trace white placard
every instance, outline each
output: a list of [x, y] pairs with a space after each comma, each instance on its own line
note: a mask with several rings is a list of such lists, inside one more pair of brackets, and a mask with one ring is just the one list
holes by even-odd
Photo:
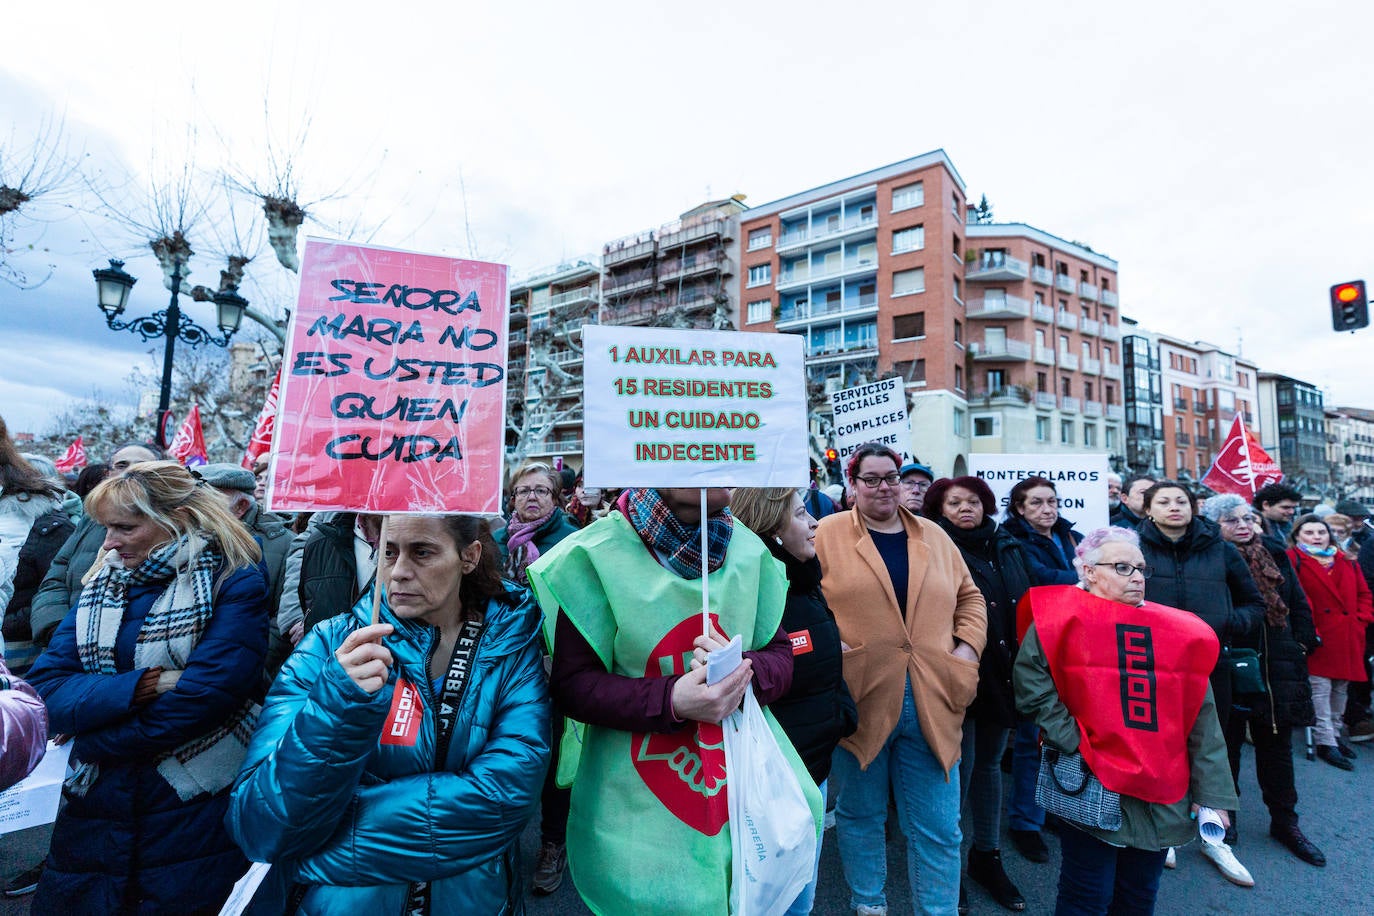
[[803, 340], [799, 335], [602, 326], [587, 326], [584, 331], [584, 479], [587, 486], [697, 487], [734, 486], [805, 486], [809, 476]]
[[62, 788], [72, 747], [70, 742], [57, 746], [49, 742], [43, 758], [28, 776], [0, 794], [0, 834], [52, 823], [57, 816]]
[[887, 445], [909, 461], [911, 435], [903, 380], [897, 376], [835, 392], [830, 395], [834, 418], [835, 443], [842, 468], [857, 447], [868, 442], [879, 442]]
[[970, 454], [969, 459], [969, 474], [983, 479], [996, 497], [999, 508], [999, 520], [1004, 517], [1011, 489], [1022, 479], [1033, 476], [1042, 476], [1054, 483], [1060, 506], [1060, 516], [1070, 521], [1082, 535], [1110, 524], [1106, 478], [1110, 468], [1107, 454], [1055, 455], [1000, 454]]

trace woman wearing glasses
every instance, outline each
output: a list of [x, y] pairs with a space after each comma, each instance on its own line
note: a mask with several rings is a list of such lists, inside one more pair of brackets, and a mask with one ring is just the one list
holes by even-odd
[[1237, 805], [1208, 677], [1220, 649], [1216, 635], [1193, 615], [1145, 600], [1151, 571], [1132, 530], [1110, 527], [1091, 532], [1078, 547], [1075, 565], [1081, 580], [1076, 588], [1032, 588], [1028, 594], [1034, 621], [1025, 634], [1013, 669], [1018, 708], [1043, 730], [1046, 745], [1063, 753], [1081, 753], [1086, 767], [1109, 789], [1120, 794], [1121, 824], [1115, 831], [1074, 823], [1060, 831], [1062, 861], [1055, 914], [1152, 913], [1168, 846], [1189, 842], [1196, 829], [1189, 816], [1205, 805], [1224, 813]]
[[[1146, 585], [1147, 600], [1192, 612], [1211, 627], [1224, 649], [1251, 637], [1264, 617], [1264, 604], [1247, 565], [1235, 546], [1223, 540], [1218, 525], [1196, 515], [1196, 498], [1179, 483], [1163, 479], [1147, 489], [1144, 498], [1146, 517], [1138, 526], [1141, 551], [1156, 573]], [[1201, 851], [1214, 862], [1228, 880], [1243, 886], [1253, 886], [1253, 879], [1225, 844], [1204, 844]], [[1233, 703], [1230, 666], [1219, 658], [1210, 678], [1223, 733], [1227, 727]], [[1227, 837], [1234, 842], [1234, 827]]]
[[959, 759], [963, 716], [977, 689], [980, 656], [986, 639], [985, 603], [958, 549], [936, 523], [915, 516], [899, 505], [901, 458], [886, 445], [866, 443], [855, 451], [846, 470], [856, 508], [822, 519], [814, 541], [822, 569], [822, 589], [848, 648], [843, 657], [844, 676], [859, 711], [858, 731], [841, 742], [832, 771], [841, 790], [836, 807], [837, 840], [853, 906], [860, 916], [886, 914], [885, 826], [890, 788], [895, 790], [899, 822], [907, 840], [907, 868], [917, 912], [946, 914], [956, 910], [960, 875], [960, 797], [958, 780], [950, 775]]
[[[541, 462], [523, 467], [512, 480], [512, 514], [507, 526], [492, 536], [499, 550], [505, 577], [528, 588], [526, 572], [528, 566], [562, 540], [580, 529], [558, 505], [562, 492], [562, 478], [558, 471]], [[552, 894], [561, 884], [566, 867], [566, 834], [571, 792], [556, 786], [555, 779], [558, 762], [558, 751], [564, 732], [562, 715], [555, 711], [552, 721], [553, 760], [546, 775], [541, 797], [541, 843], [532, 880], [532, 890], [537, 895]]]
[[1235, 546], [1245, 560], [1264, 601], [1265, 625], [1235, 645], [1257, 650], [1267, 692], [1237, 698], [1225, 731], [1232, 773], [1237, 791], [1242, 749], [1248, 724], [1253, 745], [1256, 775], [1271, 818], [1270, 834], [1301, 860], [1317, 866], [1325, 865], [1325, 856], [1299, 829], [1292, 757], [1292, 730], [1312, 722], [1314, 713], [1308, 675], [1307, 655], [1318, 645], [1310, 607], [1286, 553], [1277, 543], [1271, 544], [1262, 537], [1259, 516], [1240, 496], [1228, 494], [1213, 497], [1202, 503], [1203, 516], [1218, 523], [1224, 540]]

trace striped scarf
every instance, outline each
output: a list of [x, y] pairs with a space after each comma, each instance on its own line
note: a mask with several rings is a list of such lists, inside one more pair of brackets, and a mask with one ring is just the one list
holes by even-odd
[[[700, 578], [702, 574], [702, 559], [700, 549], [701, 525], [688, 526], [676, 517], [656, 489], [637, 488], [626, 492], [621, 501], [621, 508], [635, 530], [665, 566], [685, 580]], [[733, 518], [727, 509], [707, 521], [709, 571], [714, 572], [723, 566], [733, 529]]]
[[[84, 587], [77, 606], [76, 633], [78, 656], [86, 673], [117, 675], [115, 644], [129, 604], [129, 590], [141, 585], [165, 585], [143, 620], [134, 649], [134, 670], [159, 666], [167, 671], [184, 671], [214, 612], [215, 574], [224, 559], [214, 541], [192, 533], [155, 548], [137, 568], [125, 569], [116, 551], [107, 552], [95, 577]], [[248, 699], [226, 722], [158, 757], [158, 771], [184, 800], [226, 788], [236, 776], [256, 724], [259, 707]], [[94, 764], [72, 762], [78, 769], [68, 781], [68, 791], [82, 796], [99, 773]]]

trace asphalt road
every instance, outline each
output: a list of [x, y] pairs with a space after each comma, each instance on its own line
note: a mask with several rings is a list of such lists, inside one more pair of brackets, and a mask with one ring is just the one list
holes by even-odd
[[[1164, 873], [1157, 912], [1162, 914], [1272, 914], [1276, 916], [1341, 916], [1374, 911], [1374, 744], [1364, 744], [1354, 773], [1344, 773], [1324, 763], [1304, 761], [1300, 742], [1294, 749], [1303, 830], [1327, 854], [1328, 866], [1319, 870], [1297, 860], [1267, 836], [1268, 817], [1260, 799], [1248, 746], [1242, 773], [1242, 805], [1237, 856], [1255, 876], [1256, 886], [1247, 890], [1228, 883], [1194, 845], [1178, 850], [1178, 869]], [[1024, 861], [1007, 842], [1003, 848], [1006, 869], [1028, 900], [1027, 915], [1053, 912], [1058, 853], [1055, 835], [1046, 833], [1053, 860], [1040, 866]], [[833, 831], [826, 831], [815, 912], [827, 916], [848, 916], [848, 896], [836, 851]], [[0, 879], [5, 881], [38, 861], [46, 848], [48, 829], [42, 828], [0, 837]], [[893, 915], [912, 912], [902, 844], [893, 823], [889, 828], [888, 881], [889, 910]], [[589, 914], [569, 880], [550, 897], [527, 899], [530, 916]], [[973, 914], [1006, 913], [975, 884], [968, 887]], [[28, 914], [28, 898], [0, 899], [0, 916]], [[537, 829], [532, 824], [522, 839], [528, 869], [533, 861], [538, 841]]]

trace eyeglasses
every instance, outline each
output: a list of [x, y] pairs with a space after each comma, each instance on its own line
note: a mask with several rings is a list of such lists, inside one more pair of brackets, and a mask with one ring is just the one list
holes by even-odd
[[1154, 571], [1154, 567], [1149, 565], [1135, 566], [1131, 564], [1123, 562], [1115, 563], [1095, 563], [1094, 566], [1104, 566], [1112, 568], [1116, 574], [1124, 578], [1128, 578], [1135, 572], [1141, 573], [1142, 578], [1147, 579], [1151, 578]]
[[931, 481], [912, 477], [901, 480], [901, 484], [904, 489], [909, 489], [924, 492], [928, 490], [931, 485]]
[[1224, 517], [1219, 520], [1222, 525], [1233, 527], [1238, 526], [1247, 526], [1252, 525], [1258, 521], [1258, 517], [1251, 515], [1247, 515], [1240, 517]]
[[512, 490], [514, 497], [521, 498], [532, 495], [540, 497], [549, 497], [554, 493], [550, 488], [542, 486], [536, 486], [534, 487], [519, 487]]
[[881, 484], [885, 483], [890, 487], [896, 487], [900, 482], [900, 475], [895, 472], [890, 474], [881, 476], [871, 475], [858, 477], [857, 479], [870, 489], [877, 489]]

